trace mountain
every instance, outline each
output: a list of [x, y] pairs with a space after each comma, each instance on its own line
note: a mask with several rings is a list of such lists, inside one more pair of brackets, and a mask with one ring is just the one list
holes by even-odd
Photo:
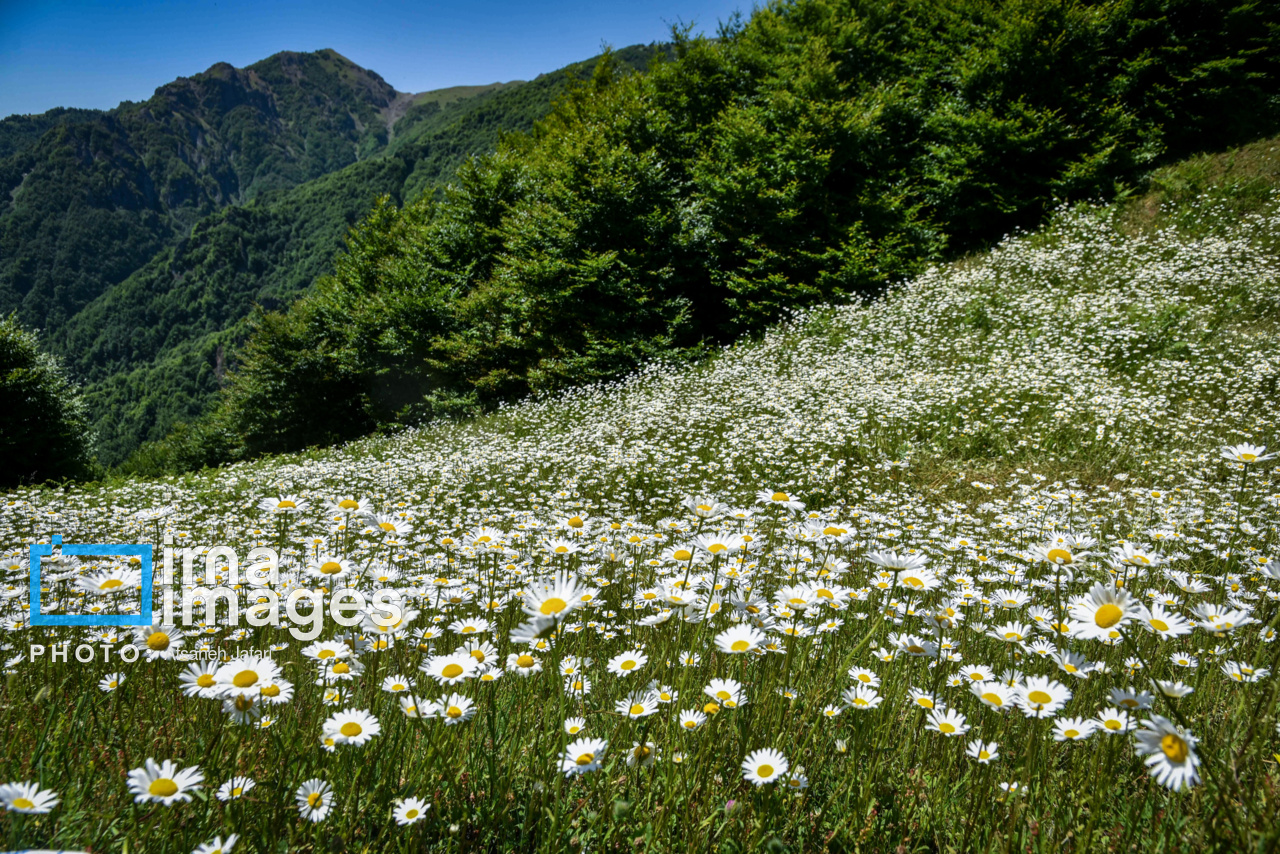
[[[534, 79], [403, 94], [331, 50], [311, 54], [279, 54], [241, 71], [224, 64], [161, 88], [145, 105], [125, 104], [111, 112], [61, 111], [0, 121], [0, 143], [16, 151], [0, 165], [0, 174], [22, 175], [0, 213], [0, 313], [16, 309], [28, 327], [41, 328], [43, 347], [61, 358], [84, 388], [103, 463], [118, 463], [142, 441], [164, 436], [176, 422], [197, 417], [215, 396], [253, 305], [281, 308], [325, 273], [345, 234], [384, 195], [397, 204], [438, 188], [468, 156], [494, 149], [502, 133], [529, 130], [571, 80], [590, 76], [594, 59]], [[635, 47], [616, 52], [626, 67], [644, 68], [655, 48]]]
[[311, 53], [281, 53], [241, 70], [221, 62], [202, 73], [164, 85], [145, 103], [125, 103], [105, 113], [84, 111], [48, 119], [6, 119], [7, 136], [19, 137], [18, 128], [50, 125], [33, 144], [24, 145], [0, 162], [0, 313], [15, 310], [26, 324], [53, 333], [90, 301], [124, 279], [203, 216], [229, 204], [243, 203], [271, 190], [287, 189], [365, 158], [384, 148], [389, 138], [388, 110], [399, 94], [379, 76], [357, 66], [332, 50]]

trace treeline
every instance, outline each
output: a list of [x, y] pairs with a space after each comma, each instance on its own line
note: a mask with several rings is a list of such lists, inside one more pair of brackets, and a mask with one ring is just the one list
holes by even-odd
[[1013, 229], [1033, 227], [1063, 200], [1112, 199], [1159, 164], [1265, 135], [1277, 127], [1279, 10], [1273, 4], [1232, 0], [1019, 0], [796, 0], [776, 3], [726, 25], [715, 41], [676, 32], [674, 58], [643, 75], [616, 75], [607, 61], [528, 135], [507, 138], [494, 154], [464, 166], [450, 190], [400, 207], [386, 199], [350, 237], [333, 273], [286, 311], [261, 313], [214, 413], [165, 442], [147, 446], [132, 463], [138, 471], [187, 467], [343, 440], [483, 408], [499, 401], [617, 375], [651, 357], [679, 355], [757, 331], [795, 307], [874, 295], [927, 264], [988, 245]]

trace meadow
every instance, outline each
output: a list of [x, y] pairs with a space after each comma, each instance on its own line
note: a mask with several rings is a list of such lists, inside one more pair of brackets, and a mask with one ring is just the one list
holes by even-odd
[[[871, 303], [815, 308], [693, 366], [653, 364], [625, 380], [511, 405], [483, 417], [177, 477], [13, 490], [0, 498], [3, 689], [0, 710], [0, 836], [9, 846], [133, 852], [298, 851], [992, 851], [1009, 852], [1271, 850], [1280, 842], [1277, 795], [1280, 596], [1277, 381], [1280, 376], [1280, 195], [1205, 159], [1132, 204], [1062, 208], [1042, 231], [1008, 236], [992, 251], [926, 272]], [[314, 641], [272, 627], [229, 629], [207, 611], [187, 627], [45, 628], [28, 625], [26, 543], [76, 542], [178, 544], [274, 548], [281, 556], [278, 584], [239, 586], [244, 605], [301, 588], [399, 589], [410, 606], [397, 626], [325, 624]], [[136, 609], [140, 580], [128, 562], [45, 562], [43, 602], [66, 613]], [[68, 642], [99, 650], [90, 663], [29, 657], [29, 645]], [[209, 663], [182, 660], [201, 649], [266, 653]], [[130, 643], [142, 653], [133, 664], [101, 655]], [[1275, 163], [1273, 140], [1250, 155]]]

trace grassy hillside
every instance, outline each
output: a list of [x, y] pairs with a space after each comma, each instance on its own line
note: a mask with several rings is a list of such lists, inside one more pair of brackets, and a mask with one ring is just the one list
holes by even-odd
[[[380, 196], [400, 204], [437, 191], [468, 157], [494, 150], [502, 134], [528, 131], [572, 81], [591, 76], [594, 58], [525, 83], [433, 91], [396, 121], [388, 150], [287, 190], [267, 191], [250, 203], [225, 207], [197, 221], [179, 240], [162, 249], [144, 265], [82, 309], [44, 342], [50, 351], [63, 358], [85, 388], [86, 400], [98, 433], [98, 458], [105, 466], [120, 463], [143, 441], [165, 437], [176, 422], [194, 420], [209, 408], [247, 332], [246, 320], [255, 304], [266, 309], [281, 309], [332, 269], [332, 256], [340, 250], [348, 230], [366, 215]], [[635, 46], [615, 52], [620, 68], [642, 69], [659, 48]]]
[[1271, 82], [1279, 79], [1276, 6], [1255, 3], [1210, 8], [1169, 0], [1106, 3], [846, 0], [777, 2], [727, 26], [717, 41], [676, 36], [673, 57], [642, 75], [610, 75], [607, 65], [527, 135], [507, 139], [494, 154], [464, 168], [449, 193], [378, 212], [355, 233], [333, 274], [287, 311], [261, 318], [215, 412], [167, 447], [148, 449], [149, 460], [200, 464], [352, 439], [619, 375], [650, 359], [688, 357], [760, 330], [797, 308], [869, 297], [935, 263], [982, 249], [1015, 229], [1034, 227], [1062, 202], [1118, 198], [1134, 190], [1158, 165], [1276, 132], [1280, 111]]
[[[227, 630], [220, 616], [184, 630], [142, 629], [154, 659], [70, 666], [23, 659], [28, 644], [87, 638], [87, 630], [27, 628], [22, 597], [7, 597], [9, 678], [0, 689], [4, 766], [62, 799], [49, 815], [0, 815], [11, 844], [181, 851], [232, 832], [249, 848], [577, 851], [1266, 851], [1280, 839], [1277, 785], [1280, 595], [1276, 460], [1237, 444], [1278, 445], [1274, 403], [1280, 378], [1280, 139], [1221, 156], [1194, 159], [1156, 174], [1150, 193], [1115, 207], [1062, 207], [1044, 229], [1007, 238], [991, 251], [927, 270], [871, 304], [814, 307], [689, 369], [655, 364], [628, 378], [502, 408], [483, 418], [184, 476], [8, 493], [0, 521], [18, 591], [26, 541], [153, 542], [274, 546], [284, 557], [278, 590], [338, 584], [403, 590], [413, 609], [390, 631], [325, 624], [320, 639], [350, 658], [339, 670], [283, 629]], [[184, 665], [164, 657], [177, 648], [269, 649], [270, 662], [251, 664], [271, 692], [246, 692], [243, 661], [219, 672], [204, 695], [178, 681]], [[132, 806], [125, 776], [150, 758], [198, 768], [204, 780], [190, 803]], [[90, 570], [66, 565], [45, 594], [71, 610], [88, 606], [72, 582]], [[235, 774], [256, 784], [246, 799], [208, 797]], [[293, 795], [309, 779], [330, 785], [322, 795], [300, 810]], [[127, 608], [136, 591], [92, 602]], [[93, 643], [128, 641], [107, 631]]]

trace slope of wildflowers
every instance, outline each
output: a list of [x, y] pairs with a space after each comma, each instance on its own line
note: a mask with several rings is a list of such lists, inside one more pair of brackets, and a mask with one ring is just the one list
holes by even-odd
[[[508, 407], [482, 419], [171, 479], [8, 493], [1, 504], [5, 681], [0, 696], [0, 828], [10, 845], [155, 852], [238, 851], [1254, 850], [1276, 844], [1280, 566], [1275, 413], [1280, 360], [1280, 195], [1243, 212], [1210, 193], [1135, 224], [1129, 208], [1064, 208], [1042, 233], [1011, 236], [988, 254], [929, 272], [873, 304], [816, 309], [692, 368], [655, 365], [626, 381]], [[118, 629], [29, 626], [26, 543], [146, 543], [196, 547], [273, 548], [281, 558], [275, 584], [236, 579], [242, 607], [300, 590], [397, 589], [406, 603], [400, 623], [382, 627], [372, 609], [351, 629], [326, 617], [318, 637], [299, 640], [282, 627], [226, 627], [225, 602], [186, 625]], [[140, 576], [126, 561], [62, 557], [43, 563], [45, 610], [137, 613]], [[97, 651], [87, 664], [30, 651], [65, 641]], [[203, 649], [246, 654], [208, 663], [189, 659]]]

